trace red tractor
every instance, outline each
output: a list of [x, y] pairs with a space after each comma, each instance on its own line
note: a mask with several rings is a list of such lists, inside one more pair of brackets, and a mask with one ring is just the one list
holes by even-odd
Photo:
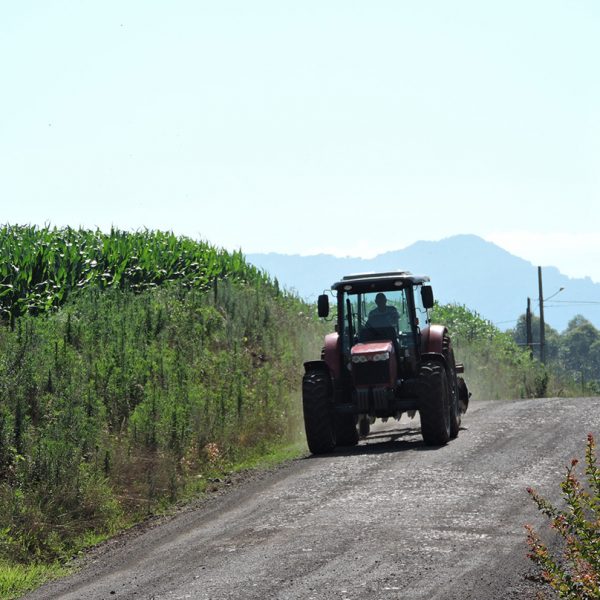
[[[456, 363], [449, 334], [445, 326], [430, 324], [429, 311], [434, 305], [432, 288], [428, 284], [430, 278], [403, 271], [345, 276], [331, 287], [337, 298], [337, 320], [335, 332], [327, 335], [320, 360], [306, 362], [303, 380], [303, 410], [308, 447], [314, 455], [330, 452], [337, 446], [357, 445], [360, 436], [367, 436], [374, 419], [400, 418], [404, 411], [413, 417], [419, 411], [423, 439], [426, 445], [443, 445], [458, 435], [462, 414], [466, 411], [470, 394], [463, 378], [456, 375], [464, 371], [463, 365]], [[329, 315], [329, 296], [324, 294], [318, 297], [318, 315], [324, 318]]]

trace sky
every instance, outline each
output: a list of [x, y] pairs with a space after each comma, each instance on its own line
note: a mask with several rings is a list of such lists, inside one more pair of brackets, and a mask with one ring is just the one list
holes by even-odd
[[169, 230], [232, 250], [369, 257], [422, 240], [436, 240], [461, 233], [476, 234], [537, 265], [558, 267], [566, 275], [600, 280], [600, 4], [597, 0], [411, 1], [170, 0], [36, 1], [0, 2], [0, 223]]

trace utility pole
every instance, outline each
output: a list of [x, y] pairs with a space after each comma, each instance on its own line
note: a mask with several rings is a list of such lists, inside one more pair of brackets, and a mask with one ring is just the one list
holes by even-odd
[[542, 267], [538, 265], [538, 274], [539, 296], [540, 320], [540, 361], [545, 364], [545, 333], [544, 310], [544, 305], [542, 281]]
[[532, 327], [531, 304], [531, 300], [528, 296], [527, 300], [526, 321], [526, 343], [530, 353], [530, 357], [533, 358], [533, 342]]

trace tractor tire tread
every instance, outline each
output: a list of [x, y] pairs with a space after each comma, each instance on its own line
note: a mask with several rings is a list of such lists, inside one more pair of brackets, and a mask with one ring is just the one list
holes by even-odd
[[444, 445], [451, 439], [449, 405], [450, 397], [445, 369], [441, 362], [425, 361], [421, 367], [420, 375], [422, 386], [419, 411], [420, 415], [422, 436], [426, 445], [431, 446], [439, 446]]
[[307, 441], [309, 449], [312, 454], [323, 454], [333, 451], [336, 445], [335, 431], [331, 406], [331, 380], [329, 374], [325, 371], [318, 370], [306, 373], [303, 378], [302, 389], [304, 421]]

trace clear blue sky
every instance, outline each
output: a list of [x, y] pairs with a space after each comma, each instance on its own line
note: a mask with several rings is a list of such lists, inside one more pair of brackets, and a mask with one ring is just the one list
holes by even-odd
[[596, 0], [531, 1], [431, 0], [427, 2], [324, 0], [112, 1], [20, 1], [0, 4], [0, 222], [134, 229], [143, 227], [169, 229], [231, 249], [366, 256], [403, 247], [419, 239], [435, 240], [459, 233], [475, 233], [538, 265], [557, 265], [566, 275], [600, 277], [600, 3]]

